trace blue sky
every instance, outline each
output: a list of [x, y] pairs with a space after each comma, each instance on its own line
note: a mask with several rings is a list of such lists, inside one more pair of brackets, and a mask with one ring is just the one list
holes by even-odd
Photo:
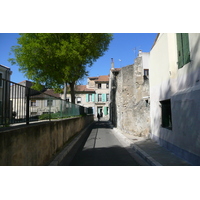
[[[93, 66], [89, 68], [89, 76], [94, 77], [92, 76], [109, 75], [109, 70], [111, 66], [111, 58], [115, 59], [114, 60], [114, 64], [116, 68], [123, 67], [134, 63], [134, 59], [137, 55], [140, 48], [144, 52], [150, 52], [152, 46], [156, 37], [157, 33], [114, 33], [113, 38], [109, 46], [109, 50], [105, 52], [104, 56], [100, 57], [93, 65]], [[14, 55], [9, 55], [12, 46], [17, 44], [17, 38], [20, 36], [16, 33], [0, 33], [0, 64], [4, 65], [11, 68], [12, 72], [11, 81], [15, 82], [17, 83], [28, 79], [17, 69], [20, 68], [16, 65], [13, 65], [7, 60]], [[87, 84], [87, 79], [85, 79], [80, 82], [80, 84]]]

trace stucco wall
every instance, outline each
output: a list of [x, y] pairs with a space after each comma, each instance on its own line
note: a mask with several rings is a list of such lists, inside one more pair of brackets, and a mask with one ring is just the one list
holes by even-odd
[[70, 138], [79, 132], [89, 124], [93, 121], [93, 115], [88, 115], [88, 116], [76, 118], [67, 119], [59, 120], [48, 122], [43, 122], [26, 126], [20, 127], [14, 127], [10, 130], [0, 132], [0, 166], [36, 166], [45, 165], [63, 146]]
[[[200, 122], [199, 114], [200, 112], [200, 62], [199, 58], [200, 52], [200, 34], [189, 34], [189, 39], [190, 57], [191, 61], [178, 70], [177, 60], [177, 54], [176, 33], [169, 33], [167, 34], [161, 34], [150, 53], [150, 91], [151, 107], [150, 111], [151, 121], [152, 137], [170, 150], [191, 163], [200, 165]], [[160, 101], [167, 99], [171, 99], [172, 125], [172, 130], [161, 127], [161, 108]]]

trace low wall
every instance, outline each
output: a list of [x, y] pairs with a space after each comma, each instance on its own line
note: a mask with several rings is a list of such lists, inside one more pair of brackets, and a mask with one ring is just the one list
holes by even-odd
[[32, 124], [24, 126], [13, 127], [9, 130], [7, 130], [0, 132], [0, 166], [41, 166], [46, 164], [66, 143], [70, 138], [79, 132], [83, 129], [94, 120], [92, 114], [87, 116], [60, 120], [45, 122], [41, 122], [36, 124]]

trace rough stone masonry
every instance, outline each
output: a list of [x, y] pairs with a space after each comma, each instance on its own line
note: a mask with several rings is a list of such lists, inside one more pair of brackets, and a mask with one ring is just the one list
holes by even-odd
[[111, 77], [111, 81], [113, 86], [115, 87], [111, 87], [111, 90], [115, 90], [114, 92], [110, 91], [112, 96], [111, 99], [116, 101], [111, 101], [111, 112], [116, 114], [111, 116], [111, 121], [114, 121], [115, 126], [119, 129], [126, 133], [138, 136], [143, 136], [147, 137], [150, 131], [150, 109], [148, 95], [149, 97], [149, 82], [148, 77], [144, 75], [142, 63], [142, 57], [137, 57], [134, 64], [124, 67], [117, 73], [113, 73]]

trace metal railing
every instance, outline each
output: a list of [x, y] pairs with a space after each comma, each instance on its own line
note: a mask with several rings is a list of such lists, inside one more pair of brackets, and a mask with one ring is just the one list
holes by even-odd
[[49, 120], [53, 119], [66, 118], [72, 116], [76, 116], [88, 114], [93, 114], [93, 108], [88, 108], [65, 101], [59, 98], [52, 95], [47, 94], [47, 88], [42, 91], [37, 91], [29, 87], [6, 80], [2, 78], [0, 81], [0, 127], [10, 126], [10, 124], [23, 123], [29, 124], [30, 122], [42, 120]]

